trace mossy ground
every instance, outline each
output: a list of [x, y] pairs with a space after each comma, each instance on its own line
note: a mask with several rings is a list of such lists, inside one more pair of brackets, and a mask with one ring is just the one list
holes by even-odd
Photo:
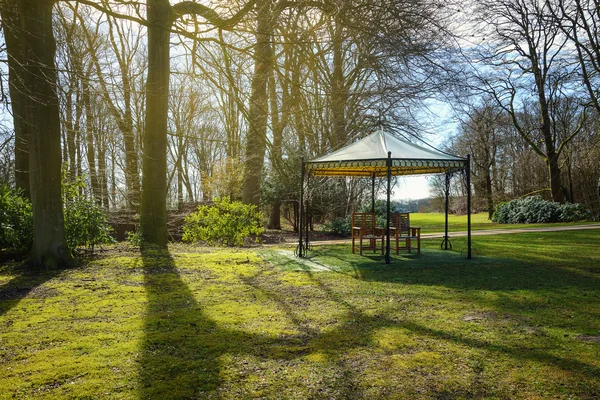
[[315, 270], [275, 249], [225, 250], [173, 246], [167, 251], [134, 251], [116, 247], [74, 269], [43, 273], [28, 272], [17, 265], [0, 265], [0, 398], [221, 399], [267, 398], [274, 399], [390, 399], [468, 398], [587, 399], [600, 398], [600, 229], [580, 232], [523, 234], [475, 237], [475, 259], [466, 262], [461, 240], [453, 241], [455, 252], [439, 251], [439, 241], [426, 242], [421, 256], [402, 254], [387, 266], [378, 255], [352, 256], [349, 246], [320, 247], [309, 253], [310, 261], [323, 267]]

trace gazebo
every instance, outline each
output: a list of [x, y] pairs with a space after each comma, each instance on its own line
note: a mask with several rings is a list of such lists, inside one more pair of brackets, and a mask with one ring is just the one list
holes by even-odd
[[374, 209], [374, 195], [375, 179], [379, 177], [387, 177], [387, 194], [386, 249], [385, 262], [390, 264], [390, 211], [391, 177], [395, 176], [446, 173], [445, 233], [443, 247], [448, 248], [448, 202], [450, 179], [451, 174], [461, 171], [466, 173], [467, 193], [467, 209], [468, 249], [467, 258], [471, 259], [471, 201], [470, 178], [470, 154], [465, 158], [423, 147], [391, 135], [380, 130], [370, 135], [324, 156], [308, 161], [302, 161], [300, 204], [300, 219], [298, 257], [305, 257], [308, 250], [308, 226], [304, 228], [304, 180], [311, 176], [340, 177], [355, 177], [372, 178], [372, 209]]

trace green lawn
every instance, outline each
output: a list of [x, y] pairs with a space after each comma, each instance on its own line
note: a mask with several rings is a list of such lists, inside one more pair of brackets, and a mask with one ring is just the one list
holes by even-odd
[[221, 399], [447, 399], [464, 398], [591, 399], [600, 397], [600, 230], [567, 233], [537, 233], [474, 237], [474, 260], [464, 260], [464, 239], [453, 240], [455, 252], [438, 251], [439, 241], [425, 241], [422, 256], [402, 254], [387, 266], [380, 256], [353, 256], [348, 246], [316, 247], [306, 262], [298, 262], [287, 248], [272, 248], [221, 250], [173, 246], [167, 251], [137, 251], [118, 247], [72, 270], [32, 274], [15, 265], [0, 265], [0, 398]]
[[[477, 213], [472, 215], [471, 222], [473, 230], [504, 229], [527, 228], [570, 225], [589, 224], [594, 222], [581, 221], [573, 223], [513, 224], [499, 224], [488, 221], [488, 213]], [[434, 233], [443, 232], [445, 227], [445, 217], [443, 213], [411, 213], [411, 226], [422, 226], [422, 232], [427, 233]], [[463, 231], [467, 230], [467, 215], [449, 215], [449, 232]]]

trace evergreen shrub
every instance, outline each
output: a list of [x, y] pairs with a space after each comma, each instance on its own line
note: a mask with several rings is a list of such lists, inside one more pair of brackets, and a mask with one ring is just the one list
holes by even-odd
[[542, 199], [541, 196], [528, 196], [530, 197], [519, 198], [508, 202], [500, 203], [497, 207], [492, 217], [493, 222], [509, 224], [522, 223], [540, 223], [563, 222], [569, 222], [587, 219], [590, 215], [589, 211], [581, 204], [562, 204]]
[[334, 218], [331, 222], [327, 222], [323, 224], [323, 231], [330, 232], [338, 236], [345, 237], [350, 235], [351, 231], [351, 216], [345, 216], [347, 217]]
[[22, 196], [20, 192], [11, 189], [5, 185], [0, 185], [0, 249], [15, 254], [21, 254], [26, 252], [31, 248], [33, 236], [33, 223], [31, 203]]

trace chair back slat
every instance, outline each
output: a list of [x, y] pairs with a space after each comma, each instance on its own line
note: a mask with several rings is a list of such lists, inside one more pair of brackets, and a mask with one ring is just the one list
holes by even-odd
[[363, 229], [374, 229], [376, 225], [375, 220], [375, 214], [370, 212], [364, 213], [353, 213], [352, 218], [352, 227], [359, 227]]
[[399, 236], [410, 236], [410, 213], [404, 212], [406, 213], [397, 213], [393, 215], [392, 221], [393, 227], [397, 229], [399, 233]]

